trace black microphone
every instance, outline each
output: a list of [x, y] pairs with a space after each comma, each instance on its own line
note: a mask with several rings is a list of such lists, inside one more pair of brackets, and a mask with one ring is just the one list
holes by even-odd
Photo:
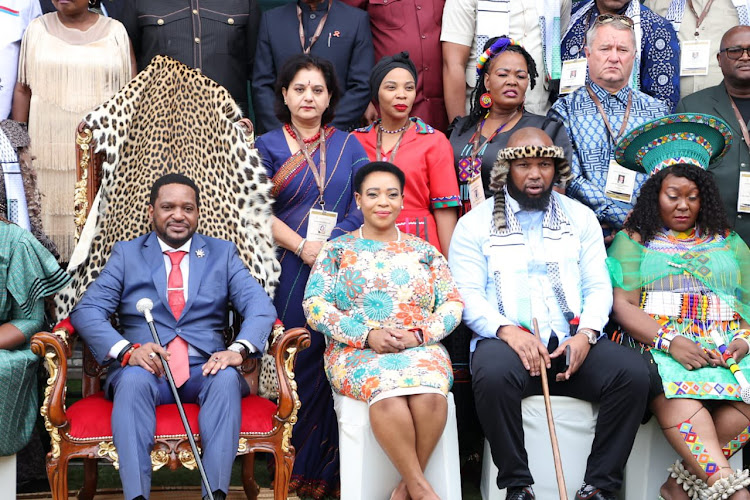
[[[569, 311], [564, 313], [564, 317], [566, 321], [569, 325], [569, 336], [572, 337], [577, 333], [577, 329], [578, 325], [573, 323], [575, 316], [571, 311]], [[148, 300], [146, 299], [141, 299], [144, 300]]]

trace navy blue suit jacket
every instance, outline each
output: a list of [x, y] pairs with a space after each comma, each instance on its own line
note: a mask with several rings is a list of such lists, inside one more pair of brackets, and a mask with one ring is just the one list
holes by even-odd
[[[331, 61], [334, 65], [342, 96], [335, 111], [333, 125], [346, 132], [358, 123], [370, 100], [369, 77], [374, 61], [374, 55], [369, 18], [366, 12], [343, 3], [338, 0], [333, 0], [323, 31], [311, 50], [311, 54]], [[303, 52], [298, 35], [297, 3], [293, 2], [262, 13], [254, 65], [252, 88], [253, 105], [258, 132], [262, 133], [281, 127], [274, 113], [275, 94], [274, 89], [276, 78], [281, 67], [289, 57]]]
[[[243, 316], [243, 322], [237, 338], [247, 340], [256, 347], [258, 355], [263, 352], [266, 341], [276, 318], [276, 312], [269, 297], [243, 264], [233, 243], [197, 234], [193, 235], [189, 257], [188, 295], [182, 315], [176, 321], [167, 302], [167, 273], [162, 252], [155, 233], [151, 232], [131, 241], [116, 243], [105, 267], [83, 296], [71, 313], [72, 324], [85, 341], [100, 364], [105, 364], [110, 349], [123, 338], [132, 343], [145, 343], [154, 341], [143, 315], [136, 308], [136, 303], [144, 297], [153, 300], [152, 314], [162, 344], [167, 345], [178, 334], [192, 346], [208, 354], [226, 349], [222, 332], [227, 324], [227, 315], [229, 303]], [[110, 322], [110, 315], [118, 313], [119, 333]], [[121, 366], [117, 363], [112, 363], [110, 378]]]

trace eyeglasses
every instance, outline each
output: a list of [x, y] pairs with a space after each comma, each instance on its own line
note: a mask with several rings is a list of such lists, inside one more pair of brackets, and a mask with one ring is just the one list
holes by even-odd
[[719, 51], [719, 53], [725, 53], [728, 58], [732, 60], [736, 60], [740, 59], [745, 52], [750, 58], [750, 47], [728, 47]]
[[594, 24], [599, 24], [601, 25], [615, 22], [619, 22], [631, 29], [635, 28], [634, 27], [634, 23], [632, 19], [624, 15], [614, 14], [602, 14], [597, 17]]

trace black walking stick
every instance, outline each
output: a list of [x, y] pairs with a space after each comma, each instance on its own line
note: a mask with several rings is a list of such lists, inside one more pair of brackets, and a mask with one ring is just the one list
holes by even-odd
[[[169, 366], [166, 360], [159, 353], [171, 391], [176, 403], [181, 420], [185, 430], [200, 473], [202, 482], [207, 492], [207, 496], [209, 500], [214, 500], [213, 493], [208, 481], [197, 447], [181, 401]], [[153, 302], [147, 298], [142, 298], [137, 302], [136, 307], [139, 312], [143, 314], [148, 324], [153, 337], [154, 342], [159, 345], [162, 345], [155, 327], [151, 310], [153, 307]]]

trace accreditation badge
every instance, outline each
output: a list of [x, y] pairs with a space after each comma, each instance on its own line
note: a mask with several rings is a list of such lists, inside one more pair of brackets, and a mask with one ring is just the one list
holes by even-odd
[[635, 187], [636, 177], [636, 172], [621, 166], [614, 160], [610, 160], [608, 172], [605, 187], [605, 196], [611, 199], [628, 203], [631, 203]]
[[708, 74], [710, 54], [710, 40], [694, 40], [692, 41], [683, 41], [681, 45], [680, 76], [704, 76]]
[[337, 212], [315, 209], [311, 209], [309, 213], [306, 239], [309, 241], [315, 241], [326, 242], [330, 237], [332, 232], [336, 225], [338, 217]]
[[587, 58], [578, 58], [569, 60], [563, 61], [560, 82], [560, 95], [568, 94], [585, 85], [587, 72]]
[[475, 208], [479, 205], [485, 201], [484, 187], [483, 187], [481, 175], [477, 175], [470, 181], [469, 186], [469, 196], [472, 209]]
[[739, 190], [737, 206], [737, 211], [743, 213], [750, 213], [750, 172], [746, 171], [740, 171]]

